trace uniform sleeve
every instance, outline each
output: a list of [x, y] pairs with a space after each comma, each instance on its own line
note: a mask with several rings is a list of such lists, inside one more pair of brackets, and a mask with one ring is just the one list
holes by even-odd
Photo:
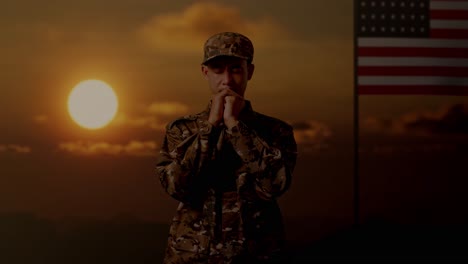
[[257, 197], [263, 200], [271, 200], [283, 194], [290, 186], [293, 171], [295, 166], [297, 154], [297, 148], [293, 133], [292, 127], [286, 124], [280, 124], [274, 130], [272, 139], [269, 144], [243, 122], [239, 121], [238, 125], [234, 127], [228, 132], [231, 143], [233, 147], [242, 160], [243, 164], [237, 182], [239, 192], [251, 197], [254, 189], [253, 197]]
[[166, 126], [166, 132], [157, 162], [156, 169], [158, 175], [162, 186], [168, 194], [177, 200], [187, 204], [199, 202], [206, 179], [202, 178], [204, 169], [206, 168], [210, 158], [211, 149], [216, 137], [216, 132], [213, 126], [205, 120], [199, 120], [198, 125], [198, 133], [189, 134], [190, 130], [182, 124], [175, 124]]

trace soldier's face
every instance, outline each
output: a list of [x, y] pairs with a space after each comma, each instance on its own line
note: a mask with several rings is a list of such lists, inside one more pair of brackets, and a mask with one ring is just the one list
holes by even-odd
[[248, 64], [246, 60], [235, 57], [221, 56], [208, 61], [207, 65], [202, 65], [202, 72], [204, 76], [208, 81], [211, 90], [213, 94], [217, 93], [221, 90], [227, 88], [232, 90], [242, 96], [244, 96], [248, 81], [252, 78], [254, 68], [254, 64]]

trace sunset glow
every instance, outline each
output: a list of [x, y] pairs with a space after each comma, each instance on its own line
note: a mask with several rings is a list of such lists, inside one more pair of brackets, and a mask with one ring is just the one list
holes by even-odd
[[68, 98], [68, 111], [73, 120], [79, 125], [88, 129], [98, 129], [103, 127], [112, 121], [117, 112], [118, 106], [118, 99], [113, 89], [109, 85], [102, 81], [96, 80], [85, 80], [74, 87]]
[[[262, 233], [255, 224], [245, 225], [236, 215], [243, 212], [283, 234], [286, 241], [271, 241], [284, 246], [285, 262], [294, 263], [342, 260], [385, 260], [468, 259], [468, 212], [465, 208], [468, 198], [468, 0], [394, 1], [355, 0], [241, 1], [153, 1], [149, 0], [55, 1], [3, 1], [0, 10], [0, 121], [0, 249], [0, 264], [61, 263], [163, 263], [168, 244], [168, 234], [180, 201], [201, 205], [189, 227], [196, 228], [221, 220], [223, 228], [207, 233], [203, 240], [183, 239], [174, 245], [178, 248], [210, 254], [208, 237], [231, 238], [238, 235], [239, 243], [226, 245], [231, 248], [266, 252], [259, 240], [241, 244], [245, 235], [233, 234], [240, 227]], [[205, 43], [211, 35], [225, 31], [242, 33], [254, 44], [253, 73], [244, 94], [254, 114], [239, 113], [240, 130], [232, 135], [224, 123], [224, 107], [219, 109], [220, 126], [208, 125], [214, 99], [210, 85], [202, 70]], [[211, 215], [211, 220], [200, 223], [199, 216], [207, 212], [199, 202], [206, 200], [214, 185], [224, 190], [217, 197], [242, 204], [242, 210], [228, 212], [229, 218]], [[168, 193], [156, 166], [163, 158], [175, 172], [183, 172], [181, 185], [175, 183], [178, 173], [170, 177], [183, 194]], [[282, 161], [297, 153], [291, 181], [277, 181], [273, 172]], [[273, 137], [288, 135], [292, 127], [298, 150], [279, 151], [289, 140], [273, 143]], [[254, 166], [247, 165], [234, 149], [248, 145], [248, 159], [263, 157]], [[288, 189], [284, 194], [257, 201], [258, 193], [270, 190], [276, 193], [279, 182]], [[275, 214], [256, 213], [251, 204], [271, 207], [276, 200]], [[426, 91], [426, 87], [441, 87], [440, 93], [412, 95], [408, 91]], [[279, 213], [283, 219], [284, 229], [269, 219]], [[272, 129], [266, 129], [276, 118], [285, 122]], [[261, 115], [272, 117], [266, 122], [251, 122]], [[221, 172], [241, 166], [225, 179]], [[376, 94], [365, 94], [358, 86], [371, 88]], [[234, 77], [226, 71], [221, 81], [230, 81]], [[400, 93], [388, 94], [389, 87], [398, 87]], [[459, 95], [442, 95], [446, 91], [460, 91]], [[220, 162], [219, 157], [232, 158], [232, 162]], [[199, 130], [207, 125], [209, 133]]]

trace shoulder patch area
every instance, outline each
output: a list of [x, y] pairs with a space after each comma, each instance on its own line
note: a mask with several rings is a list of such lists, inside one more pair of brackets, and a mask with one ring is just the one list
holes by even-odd
[[196, 121], [200, 116], [200, 114], [192, 114], [190, 115], [186, 115], [178, 118], [172, 121], [166, 125], [166, 129], [169, 130], [173, 128], [174, 126], [183, 125], [184, 125], [190, 122]]

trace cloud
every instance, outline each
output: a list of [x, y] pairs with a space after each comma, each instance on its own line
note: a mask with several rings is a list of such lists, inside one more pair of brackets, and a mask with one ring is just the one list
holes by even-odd
[[377, 118], [372, 116], [369, 116], [365, 117], [361, 117], [360, 124], [360, 129], [365, 132], [382, 133], [382, 132], [391, 131], [393, 130], [393, 120]]
[[43, 124], [49, 121], [47, 120], [49, 119], [47, 115], [37, 115], [33, 117], [34, 122], [38, 124]]
[[9, 144], [3, 145], [5, 144], [0, 144], [0, 153], [12, 153], [27, 154], [32, 152], [32, 150], [30, 147], [26, 146], [19, 145], [13, 144]]
[[58, 147], [60, 151], [62, 151], [77, 155], [88, 156], [94, 155], [131, 156], [155, 156], [156, 154], [157, 144], [153, 141], [141, 141], [133, 140], [126, 144], [114, 144], [106, 142], [88, 142], [82, 141], [66, 142], [60, 143]]
[[464, 104], [452, 104], [432, 111], [424, 110], [409, 112], [392, 119], [381, 119], [373, 117], [363, 118], [361, 122], [361, 132], [367, 133], [365, 140], [361, 141], [360, 152], [366, 154], [389, 156], [394, 155], [413, 155], [417, 152], [417, 155], [432, 155], [439, 154], [448, 155], [454, 154], [458, 156], [466, 156], [468, 143], [468, 105]]
[[393, 134], [407, 134], [407, 133], [427, 136], [447, 134], [448, 135], [468, 135], [468, 105], [464, 104], [455, 104], [449, 106], [443, 107], [436, 111], [421, 111], [408, 113], [393, 119], [380, 119], [373, 117], [365, 117], [361, 122], [361, 126], [364, 132], [384, 133]]
[[418, 144], [383, 144], [368, 146], [361, 146], [359, 152], [365, 154], [380, 155], [385, 156], [389, 156], [405, 154], [411, 154], [418, 153], [419, 155], [424, 154], [430, 155], [436, 153], [462, 153], [466, 154], [466, 151], [462, 149], [455, 143], [420, 143]]
[[137, 128], [142, 128], [156, 130], [163, 130], [165, 126], [165, 122], [161, 121], [157, 117], [146, 114], [129, 115], [124, 113], [119, 113], [113, 122], [113, 125], [122, 127]]
[[307, 150], [316, 149], [314, 150], [329, 148], [328, 141], [332, 135], [330, 127], [320, 122], [312, 120], [307, 121], [301, 121], [292, 123], [294, 130], [294, 136], [297, 143], [299, 147], [303, 146]]
[[147, 109], [148, 113], [156, 115], [172, 116], [177, 115], [182, 115], [187, 113], [189, 109], [187, 105], [177, 102], [155, 102], [151, 104], [150, 104]]
[[241, 32], [250, 38], [255, 44], [270, 43], [274, 40], [283, 39], [289, 39], [285, 29], [271, 18], [267, 17], [263, 17], [257, 20], [251, 20], [242, 17], [239, 8], [228, 6], [212, 2], [196, 2], [182, 11], [161, 15], [157, 15], [153, 17], [138, 29], [137, 34], [148, 44], [154, 49], [161, 51], [184, 52], [198, 52], [207, 38], [216, 33], [223, 31], [234, 31]]
[[[180, 102], [172, 101], [159, 101], [135, 107], [132, 111], [127, 113], [120, 111], [112, 122], [110, 126], [116, 126], [120, 128], [128, 128], [147, 129], [159, 131], [165, 131], [165, 125], [176, 118], [189, 114], [189, 106]], [[32, 118], [33, 122], [40, 125], [48, 123], [50, 120], [49, 116], [44, 114], [38, 114]]]
[[178, 102], [153, 102], [148, 105], [138, 108], [135, 113], [131, 114], [121, 113], [118, 114], [114, 121], [114, 125], [127, 127], [140, 128], [146, 128], [154, 130], [163, 131], [165, 128], [166, 124], [175, 118], [188, 114], [189, 108], [188, 106], [182, 103]]
[[423, 113], [420, 115], [416, 114], [405, 116], [402, 126], [408, 130], [425, 132], [433, 134], [468, 134], [468, 105], [462, 104], [456, 104], [449, 107], [433, 113]]

